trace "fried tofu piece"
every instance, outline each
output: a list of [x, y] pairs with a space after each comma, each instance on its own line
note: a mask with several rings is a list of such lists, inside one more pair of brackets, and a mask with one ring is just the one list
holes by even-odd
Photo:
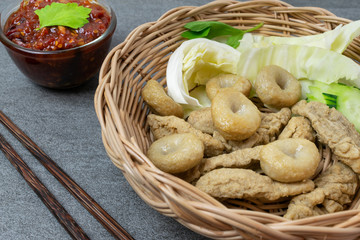
[[317, 205], [323, 203], [325, 198], [324, 192], [320, 189], [315, 189], [309, 193], [303, 194], [293, 198], [289, 205], [288, 209], [284, 217], [285, 218], [292, 220], [301, 219], [306, 217], [322, 215], [326, 213], [320, 209]]
[[203, 175], [215, 169], [222, 168], [259, 168], [260, 152], [263, 146], [256, 146], [258, 147], [242, 149], [232, 152], [228, 154], [224, 154], [216, 156], [209, 158], [204, 158], [200, 164], [186, 172], [178, 176], [184, 180], [188, 182], [192, 183], [197, 180]]
[[223, 143], [225, 152], [229, 153], [233, 151], [233, 148], [228, 142], [218, 131], [214, 131], [212, 135], [213, 137], [214, 138], [218, 140], [222, 143]]
[[358, 180], [357, 175], [352, 170], [352, 169], [340, 162], [337, 162], [314, 180], [316, 188], [312, 192], [300, 195], [293, 198], [290, 203], [287, 212], [284, 217], [292, 220], [329, 213], [331, 213], [343, 210], [345, 205], [351, 203], [351, 200], [357, 190]]
[[202, 176], [206, 173], [218, 168], [247, 168], [254, 164], [259, 162], [260, 158], [260, 152], [263, 146], [256, 146], [258, 147], [242, 149], [232, 152], [228, 154], [224, 154], [210, 158], [203, 159], [202, 164], [201, 162], [199, 169]]
[[220, 169], [215, 169], [204, 175], [196, 182], [196, 187], [202, 191], [214, 197], [219, 198], [255, 199], [258, 199], [266, 201], [274, 201], [284, 197], [292, 196], [312, 191], [314, 188], [314, 181], [308, 180], [296, 183], [282, 183], [272, 180], [270, 177], [259, 174], [252, 170], [247, 169], [229, 168], [222, 168]]
[[203, 133], [201, 131], [194, 128], [187, 122], [183, 119], [173, 116], [160, 116], [153, 114], [148, 114], [147, 121], [150, 127], [150, 129], [155, 138], [158, 139], [163, 137], [169, 135], [177, 133], [192, 133], [196, 135], [204, 144], [205, 148], [205, 155], [209, 157], [218, 155], [223, 153], [224, 149], [224, 144], [220, 141], [212, 137], [211, 135]]
[[249, 148], [260, 145], [264, 145], [273, 141], [277, 139], [278, 135], [291, 118], [291, 110], [288, 108], [282, 108], [281, 110], [275, 113], [261, 113], [261, 123], [255, 134], [249, 138], [245, 140], [241, 141], [228, 141], [228, 144], [232, 146], [232, 150], [236, 150], [240, 149]]
[[316, 132], [319, 141], [329, 146], [335, 156], [341, 161], [352, 168], [356, 173], [360, 173], [360, 135], [356, 130], [353, 124], [348, 121], [345, 116], [344, 116], [334, 108], [330, 108], [325, 104], [318, 102], [311, 102], [307, 103], [304, 99], [296, 104], [292, 107], [293, 113], [303, 116], [309, 119], [313, 128]]
[[296, 116], [298, 117], [292, 117], [279, 136], [278, 139], [295, 138], [303, 138], [313, 142], [315, 141], [316, 134], [311, 125], [310, 121], [304, 117], [300, 116]]
[[213, 123], [211, 112], [211, 108], [209, 106], [208, 108], [204, 108], [197, 110], [191, 112], [187, 120], [187, 122], [191, 124], [191, 126], [205, 133], [212, 135], [216, 129]]
[[263, 145], [273, 141], [277, 138], [279, 134], [282, 129], [288, 122], [291, 117], [291, 110], [288, 108], [282, 108], [279, 112], [273, 113], [261, 113], [261, 123], [255, 134], [249, 138], [245, 140], [241, 141], [223, 141], [216, 129], [213, 123], [211, 112], [211, 108], [204, 108], [199, 110], [193, 111], [189, 116], [187, 122], [191, 124], [194, 128], [211, 135], [215, 135], [214, 137], [222, 141], [225, 146], [227, 152], [229, 152], [241, 149], [255, 147], [253, 146]]

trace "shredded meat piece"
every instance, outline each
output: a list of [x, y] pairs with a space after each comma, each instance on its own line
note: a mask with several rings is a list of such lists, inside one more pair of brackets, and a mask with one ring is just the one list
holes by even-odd
[[[285, 218], [294, 220], [312, 216], [315, 216], [327, 213], [331, 213], [344, 210], [344, 205], [349, 204], [356, 191], [358, 183], [357, 175], [347, 166], [339, 162], [337, 162], [314, 180], [316, 188], [312, 192], [300, 195], [293, 198], [290, 203], [287, 212], [284, 216]], [[321, 204], [323, 208], [320, 208]]]
[[270, 177], [259, 174], [252, 170], [247, 169], [229, 168], [223, 168], [219, 169], [215, 169], [204, 175], [197, 181], [196, 186], [198, 188], [202, 191], [214, 197], [219, 198], [259, 199], [267, 201], [273, 201], [285, 197], [292, 196], [308, 192], [314, 190], [314, 182], [310, 180], [294, 183], [282, 183], [272, 180]]
[[209, 158], [204, 158], [200, 164], [189, 170], [177, 176], [188, 182], [192, 183], [197, 180], [203, 175], [215, 169], [220, 168], [259, 168], [260, 152], [263, 146], [258, 146], [253, 148], [240, 149], [236, 151], [232, 152], [228, 154], [223, 154]]
[[311, 124], [309, 120], [301, 116], [297, 116], [299, 117], [292, 117], [279, 136], [278, 139], [295, 138], [303, 138], [308, 140], [314, 142], [316, 136], [315, 132], [311, 126]]
[[209, 106], [208, 108], [204, 108], [197, 110], [191, 112], [187, 120], [187, 122], [191, 124], [194, 128], [199, 130], [205, 133], [212, 135], [216, 129], [213, 123], [211, 112], [211, 108]]
[[245, 148], [250, 148], [255, 146], [262, 145], [269, 143], [277, 139], [279, 134], [283, 128], [288, 122], [291, 117], [291, 110], [288, 108], [282, 108], [279, 112], [273, 113], [261, 113], [261, 123], [255, 134], [249, 138], [245, 140], [241, 141], [228, 141], [228, 144], [232, 146], [232, 151]]
[[[191, 183], [191, 184], [195, 185], [196, 182], [201, 176], [200, 168], [201, 164], [198, 164], [198, 165], [187, 171], [182, 173], [176, 174], [176, 176], [187, 182]], [[204, 162], [204, 159], [203, 160]]]
[[287, 124], [291, 116], [291, 110], [288, 108], [282, 108], [279, 112], [273, 113], [261, 113], [261, 123], [255, 134], [249, 138], [245, 140], [241, 141], [226, 141], [217, 131], [213, 123], [211, 112], [211, 108], [204, 108], [199, 110], [193, 111], [189, 116], [187, 122], [191, 124], [194, 128], [199, 130], [205, 133], [212, 135], [223, 143], [227, 152], [231, 152], [237, 150], [266, 144], [275, 140], [278, 136], [283, 127]]
[[228, 152], [232, 152], [233, 149], [231, 145], [227, 143], [229, 142], [217, 131], [214, 131], [212, 135], [213, 137], [214, 138], [218, 140], [224, 144], [225, 152], [230, 153]]
[[150, 127], [150, 129], [156, 139], [169, 135], [176, 133], [192, 133], [196, 135], [204, 144], [205, 148], [205, 155], [210, 157], [212, 156], [216, 156], [224, 152], [224, 144], [220, 141], [214, 138], [208, 134], [202, 133], [201, 131], [194, 128], [188, 123], [183, 119], [173, 116], [160, 116], [153, 114], [148, 114], [147, 121]]
[[356, 173], [360, 173], [360, 135], [356, 130], [353, 124], [348, 121], [340, 112], [333, 108], [330, 109], [327, 105], [319, 102], [311, 102], [307, 103], [304, 99], [295, 104], [292, 109], [293, 113], [303, 116], [309, 119], [314, 130], [316, 131], [319, 141], [329, 146], [335, 156], [341, 161], [352, 168]]
[[260, 152], [263, 146], [256, 146], [258, 147], [251, 148], [241, 149], [228, 154], [224, 154], [210, 158], [203, 159], [203, 160], [199, 168], [201, 176], [202, 175], [215, 169], [220, 168], [247, 168], [255, 163], [259, 162], [260, 158]]

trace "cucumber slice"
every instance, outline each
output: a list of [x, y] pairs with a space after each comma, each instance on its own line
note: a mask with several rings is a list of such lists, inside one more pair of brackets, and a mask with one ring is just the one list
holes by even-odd
[[308, 86], [307, 101], [316, 101], [321, 102], [326, 104], [330, 107], [334, 107], [346, 117], [350, 122], [354, 124], [358, 132], [360, 132], [360, 89], [342, 84], [337, 83], [327, 84], [322, 83], [317, 81], [312, 81], [312, 85]]

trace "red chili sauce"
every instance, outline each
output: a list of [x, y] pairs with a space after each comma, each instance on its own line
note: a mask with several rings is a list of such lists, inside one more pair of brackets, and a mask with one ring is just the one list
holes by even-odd
[[[24, 0], [20, 5], [19, 9], [11, 15], [7, 21], [5, 28], [5, 33], [8, 38], [15, 43], [26, 48], [38, 50], [49, 51], [73, 48], [91, 42], [103, 34], [109, 26], [111, 18], [109, 14], [103, 7], [88, 0]], [[88, 18], [89, 22], [79, 29], [74, 29], [67, 27], [60, 26], [46, 27], [36, 30], [39, 26], [39, 19], [34, 11], [42, 8], [54, 2], [67, 3], [76, 3], [80, 6], [91, 8], [92, 10]]]

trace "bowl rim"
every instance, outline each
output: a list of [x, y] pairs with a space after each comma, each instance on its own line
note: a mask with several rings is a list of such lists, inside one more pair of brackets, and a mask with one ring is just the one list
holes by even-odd
[[[114, 10], [113, 9], [106, 1], [102, 0], [102, 3], [99, 3], [98, 0], [94, 0], [95, 3], [103, 6], [105, 10], [109, 12], [111, 18], [110, 20], [110, 24], [104, 33], [100, 36], [94, 40], [90, 42], [83, 45], [72, 48], [60, 50], [48, 51], [37, 50], [23, 47], [13, 42], [9, 39], [6, 36], [1, 25], [1, 16], [2, 12], [0, 12], [0, 42], [2, 42], [6, 47], [19, 52], [38, 55], [45, 55], [64, 54], [68, 52], [71, 52], [76, 51], [74, 52], [80, 51], [83, 49], [101, 42], [101, 41], [106, 39], [113, 34], [116, 28], [117, 24], [117, 18]], [[11, 9], [12, 10], [15, 8]]]

